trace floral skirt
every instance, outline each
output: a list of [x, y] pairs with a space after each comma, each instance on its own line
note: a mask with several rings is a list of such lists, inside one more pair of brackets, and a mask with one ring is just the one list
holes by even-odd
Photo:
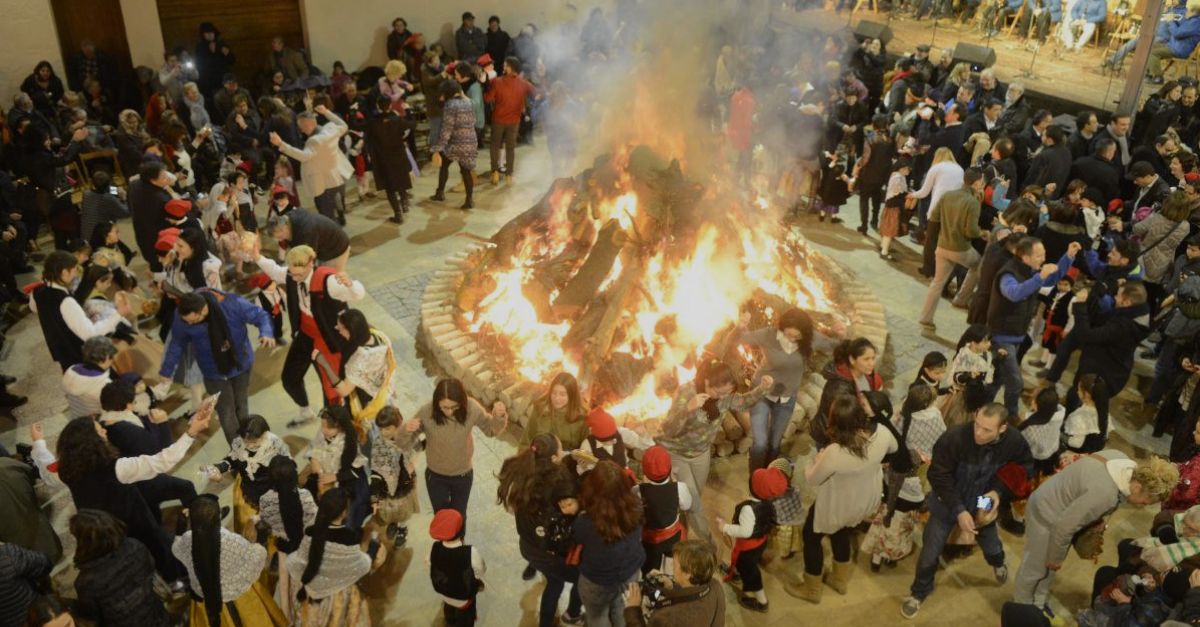
[[890, 524], [885, 526], [883, 522], [887, 506], [882, 504], [861, 544], [861, 550], [865, 553], [872, 555], [877, 555], [892, 561], [899, 561], [913, 552], [917, 518], [917, 512], [909, 512], [895, 511]]
[[194, 599], [189, 606], [190, 627], [236, 627], [240, 626], [271, 627], [283, 627], [290, 624], [286, 617], [269, 594], [261, 582], [256, 582], [232, 603], [237, 612], [238, 620], [234, 620], [227, 603], [222, 608], [219, 626], [210, 626], [204, 602]]
[[297, 603], [295, 607], [294, 624], [299, 627], [370, 627], [371, 623], [366, 601], [357, 585], [352, 585], [334, 594], [321, 600], [308, 599]]

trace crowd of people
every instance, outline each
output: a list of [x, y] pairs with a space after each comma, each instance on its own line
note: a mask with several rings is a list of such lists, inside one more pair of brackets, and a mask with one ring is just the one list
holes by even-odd
[[[858, 195], [862, 237], [877, 233], [880, 257], [899, 264], [892, 246], [908, 235], [920, 247], [929, 288], [918, 322], [930, 334], [941, 298], [949, 296], [970, 322], [951, 356], [932, 351], [894, 405], [877, 365], [883, 348], [796, 308], [735, 321], [649, 431], [620, 425], [567, 371], [553, 375], [524, 417], [518, 452], [500, 467], [495, 505], [513, 514], [526, 580], [543, 576], [538, 625], [724, 624], [727, 586], [745, 611], [771, 612], [762, 568], [768, 559], [803, 555], [784, 587], [790, 596], [819, 605], [826, 589], [849, 595], [860, 551], [875, 572], [916, 554], [913, 580], [900, 614], [913, 619], [932, 593], [941, 559], [978, 545], [999, 586], [1014, 578], [1012, 601], [999, 608], [1006, 625], [1052, 624], [1048, 593], [1070, 552], [1096, 560], [1109, 516], [1121, 505], [1163, 507], [1151, 530], [1120, 542], [1116, 565], [1097, 569], [1091, 606], [1078, 609], [1081, 624], [1118, 626], [1200, 621], [1200, 579], [1192, 564], [1200, 549], [1200, 413], [1194, 392], [1200, 377], [1200, 106], [1194, 80], [1168, 81], [1135, 112], [1080, 112], [1069, 125], [1026, 102], [1024, 87], [919, 48], [889, 64], [882, 41], [813, 36], [780, 56], [766, 35], [722, 47], [696, 109], [727, 137], [730, 166], [744, 184], [765, 191], [785, 207], [839, 223], [839, 208]], [[418, 500], [417, 458], [424, 452], [423, 486], [432, 510], [428, 574], [447, 625], [473, 625], [486, 596], [487, 547], [467, 543], [476, 428], [494, 438], [511, 430], [508, 406], [473, 398], [457, 378], [439, 379], [427, 404], [402, 414], [393, 342], [354, 307], [367, 291], [352, 275], [344, 189], [353, 177], [361, 200], [373, 196], [368, 170], [400, 223], [420, 164], [437, 169], [436, 201], [445, 201], [451, 163], [458, 165], [466, 210], [474, 204], [478, 150], [490, 145], [490, 184], [514, 183], [518, 143], [544, 131], [556, 174], [574, 162], [572, 68], [604, 60], [637, 31], [596, 9], [584, 24], [556, 32], [555, 56], [543, 56], [533, 24], [511, 38], [494, 16], [482, 30], [467, 11], [454, 35], [455, 61], [397, 17], [387, 38], [387, 65], [350, 75], [339, 62], [327, 77], [279, 38], [261, 69], [256, 101], [238, 81], [232, 43], [206, 22], [193, 54], [175, 48], [149, 83], [146, 101], [117, 113], [105, 103], [124, 97], [104, 55], [89, 43], [71, 63], [69, 92], [48, 63], [38, 64], [6, 117], [0, 190], [0, 300], [35, 313], [50, 357], [60, 368], [69, 421], [57, 434], [34, 422], [27, 446], [0, 457], [9, 514], [0, 528], [0, 625], [177, 624], [182, 610], [194, 625], [370, 625], [373, 619], [360, 583], [407, 543]], [[1138, 357], [1156, 360], [1145, 407], [1171, 455], [1136, 459], [1109, 444], [1115, 397], [1131, 384]], [[744, 421], [751, 438], [745, 496], [730, 512], [705, 511], [714, 444], [729, 413]], [[297, 453], [275, 432], [285, 411], [250, 406], [256, 348], [287, 351], [278, 378], [296, 409], [288, 428], [312, 428], [311, 442]], [[231, 508], [173, 472], [216, 419], [229, 453], [201, 471], [213, 486], [232, 485]], [[34, 484], [70, 497], [72, 556], [46, 517]], [[825, 378], [816, 413], [802, 429], [788, 429], [804, 382], [815, 371]], [[77, 575], [72, 586], [54, 589], [45, 582], [55, 563], [68, 558]], [[783, 440], [793, 431], [816, 446], [812, 459], [789, 458]], [[1000, 529], [1026, 538], [1019, 564], [1007, 558]], [[173, 395], [186, 394], [189, 411], [173, 419], [164, 409]], [[108, 149], [111, 161], [84, 169], [80, 156]], [[1026, 361], [1041, 369], [1030, 396], [1021, 370]], [[320, 383], [321, 402], [310, 399], [305, 380], [313, 369]], [[18, 286], [36, 254], [41, 280]], [[44, 228], [54, 234], [54, 251], [35, 250]], [[4, 391], [0, 405], [15, 408], [27, 400]], [[750, 372], [732, 354], [753, 354]]]

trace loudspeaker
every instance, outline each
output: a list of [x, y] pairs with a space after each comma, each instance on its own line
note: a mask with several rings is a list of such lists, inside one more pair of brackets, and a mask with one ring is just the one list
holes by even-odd
[[860, 43], [867, 38], [880, 40], [882, 45], [886, 47], [893, 37], [891, 29], [885, 24], [863, 20], [859, 22], [854, 32], [855, 39]]
[[974, 71], [978, 71], [992, 66], [996, 60], [996, 51], [992, 48], [961, 42], [956, 45], [953, 54], [953, 58], [955, 62], [963, 61], [969, 63]]

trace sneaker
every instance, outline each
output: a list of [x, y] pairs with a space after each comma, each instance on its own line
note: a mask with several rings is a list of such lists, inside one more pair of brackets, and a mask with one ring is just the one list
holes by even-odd
[[993, 568], [994, 576], [998, 584], [1002, 585], [1006, 583], [1008, 579], [1008, 570], [1006, 565], [1001, 565]]
[[559, 616], [559, 621], [562, 625], [577, 626], [582, 626], [586, 624], [583, 611], [576, 615], [571, 615], [565, 612]]
[[902, 616], [907, 619], [913, 619], [918, 613], [923, 601], [913, 596], [909, 596], [904, 599], [901, 611]]
[[521, 576], [522, 580], [527, 581], [531, 580], [537, 575], [537, 570], [531, 565], [527, 564], [522, 572]]
[[757, 612], [764, 613], [768, 612], [768, 603], [764, 603], [751, 596], [740, 596], [738, 600], [740, 606], [746, 609]]
[[308, 423], [316, 419], [316, 414], [310, 407], [300, 408], [298, 416], [295, 420], [289, 422], [287, 426], [290, 428], [294, 428]]

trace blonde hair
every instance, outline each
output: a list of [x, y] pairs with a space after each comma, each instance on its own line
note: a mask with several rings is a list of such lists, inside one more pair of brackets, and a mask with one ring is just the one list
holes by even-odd
[[955, 156], [949, 147], [941, 147], [936, 150], [932, 163], [937, 164], [950, 161], [956, 161]]
[[384, 69], [386, 77], [390, 81], [394, 81], [400, 78], [404, 73], [406, 69], [403, 63], [398, 60], [392, 59], [386, 64]]
[[185, 94], [196, 92], [198, 93], [199, 91], [197, 83], [189, 81], [183, 85], [182, 90]]
[[307, 245], [300, 245], [289, 249], [286, 254], [285, 259], [286, 263], [292, 267], [303, 266], [315, 261], [316, 255], [314, 249]]
[[1142, 492], [1158, 501], [1164, 500], [1173, 490], [1179, 481], [1179, 470], [1174, 464], [1160, 457], [1154, 456], [1149, 459], [1138, 464], [1134, 469], [1131, 480], [1137, 482], [1142, 487]]

